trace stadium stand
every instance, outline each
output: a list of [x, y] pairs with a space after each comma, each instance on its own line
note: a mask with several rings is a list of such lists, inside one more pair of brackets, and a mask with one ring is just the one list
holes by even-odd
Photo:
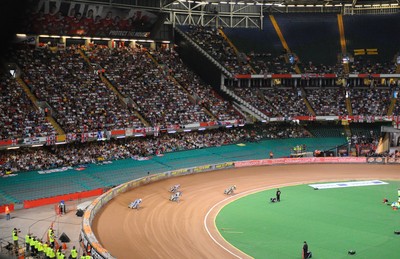
[[71, 46], [63, 50], [54, 52], [47, 48], [39, 48], [33, 49], [28, 47], [15, 49], [16, 61], [23, 71], [23, 77], [25, 81], [37, 98], [50, 104], [53, 116], [62, 127], [66, 133], [73, 132], [86, 132], [90, 130], [99, 130], [141, 126], [140, 121], [125, 107], [121, 104], [115, 94], [114, 95], [85, 62], [80, 55], [76, 46]]
[[[41, 148], [22, 147], [17, 150], [1, 150], [0, 155], [2, 172], [16, 172], [96, 165], [123, 159], [145, 159], [159, 155], [185, 150], [198, 150], [243, 142], [247, 143], [271, 139], [315, 137], [349, 137], [355, 143], [376, 142], [379, 134], [372, 125], [346, 127], [335, 123], [311, 122], [320, 116], [346, 120], [350, 115], [355, 122], [366, 122], [382, 121], [392, 107], [394, 116], [399, 114], [399, 101], [390, 100], [399, 84], [398, 78], [378, 78], [375, 73], [395, 73], [398, 69], [393, 59], [399, 48], [382, 44], [376, 38], [370, 41], [374, 46], [360, 45], [371, 37], [371, 32], [357, 32], [360, 23], [366, 22], [372, 26], [366, 17], [344, 17], [345, 37], [349, 40], [347, 48], [351, 52], [350, 71], [345, 71], [340, 55], [341, 47], [338, 40], [331, 40], [324, 36], [328, 33], [339, 40], [338, 18], [332, 14], [276, 14], [274, 20], [280, 28], [288, 46], [284, 48], [271, 17], [265, 18], [263, 31], [231, 28], [195, 26], [181, 26], [182, 30], [200, 47], [235, 76], [224, 79], [228, 90], [266, 115], [260, 119], [236, 103], [234, 108], [232, 99], [223, 93], [219, 85], [206, 84], [196, 71], [189, 69], [172, 44], [143, 44], [119, 41], [71, 39], [67, 43], [47, 37], [50, 43], [39, 42], [37, 47], [18, 46], [10, 53], [11, 59], [21, 70], [21, 77], [38, 100], [49, 105], [51, 114], [68, 136], [72, 134], [130, 128], [144, 130], [135, 138], [132, 133], [125, 139], [107, 138], [87, 143], [85, 138], [64, 138], [62, 145], [53, 145], [54, 141]], [[17, 138], [20, 144], [27, 144], [20, 139], [53, 135], [57, 132], [46, 119], [45, 114], [31, 102], [15, 79], [6, 75], [1, 75], [2, 97], [1, 139]], [[116, 170], [114, 175], [99, 173], [91, 175], [88, 170], [81, 174], [83, 182], [71, 182], [71, 191], [89, 190], [101, 186], [111, 186], [129, 180], [129, 176]], [[387, 22], [399, 23], [394, 15], [378, 19], [373, 31]], [[198, 125], [210, 122], [217, 129], [198, 131]], [[368, 48], [377, 48], [378, 54], [367, 55]], [[365, 49], [365, 55], [355, 55], [354, 49]], [[35, 198], [40, 196], [38, 190], [27, 190]], [[161, 129], [146, 136], [148, 127]], [[163, 165], [152, 164], [154, 170], [166, 169]], [[181, 132], [191, 125], [196, 125], [191, 132]], [[66, 193], [67, 187], [59, 183], [59, 190]], [[298, 119], [309, 120], [303, 128]], [[256, 119], [269, 123], [252, 125]], [[49, 195], [55, 195], [58, 191], [49, 189]], [[47, 184], [56, 184], [49, 176]], [[168, 134], [169, 129], [179, 131], [174, 134]], [[220, 161], [216, 158], [208, 157], [209, 161]], [[23, 195], [11, 198], [20, 201]], [[381, 30], [378, 35], [383, 35], [388, 30]], [[170, 167], [180, 164], [175, 160]], [[271, 74], [284, 74], [276, 76], [272, 78]], [[8, 196], [6, 191], [0, 198]], [[252, 75], [260, 76], [253, 80]], [[352, 79], [348, 73], [354, 73]], [[226, 129], [226, 124], [233, 128]], [[364, 73], [368, 76], [358, 76]]]
[[340, 88], [325, 88], [323, 89], [307, 89], [305, 90], [307, 98], [317, 115], [323, 116], [336, 115], [343, 115], [347, 114], [345, 102], [345, 94], [344, 89]]
[[218, 29], [214, 28], [195, 26], [189, 26], [185, 31], [193, 40], [222, 65], [226, 67], [231, 73], [238, 74], [244, 74], [251, 73], [251, 68], [248, 64], [246, 58], [242, 58], [240, 59], [233, 49], [219, 32]]
[[55, 134], [55, 130], [47, 120], [43, 109], [37, 109], [20, 86], [18, 85], [17, 81], [8, 74], [2, 73], [0, 76], [1, 105], [0, 114], [0, 140], [7, 139], [29, 138], [32, 137], [46, 136]]
[[229, 102], [222, 99], [218, 94], [210, 85], [206, 85], [196, 74], [187, 67], [185, 65], [174, 50], [162, 49], [158, 51], [151, 51], [151, 53], [156, 59], [161, 66], [166, 66], [165, 70], [168, 69], [168, 75], [174, 78], [190, 95], [195, 101], [210, 111], [217, 120], [221, 122], [241, 119], [241, 115], [235, 110]]
[[[105, 47], [95, 46], [86, 50], [86, 53], [93, 62], [98, 62], [101, 67], [105, 69], [105, 75], [116, 87], [120, 91], [122, 95], [132, 98], [138, 106], [139, 111], [151, 125], [163, 128], [179, 128], [183, 125], [199, 122], [210, 121], [210, 118], [198, 104], [192, 102], [184, 91], [182, 91], [177, 83], [166, 76], [167, 71], [163, 71], [151, 58], [145, 49], [127, 47], [112, 49]], [[154, 95], [154, 93], [162, 93], [159, 95]]]

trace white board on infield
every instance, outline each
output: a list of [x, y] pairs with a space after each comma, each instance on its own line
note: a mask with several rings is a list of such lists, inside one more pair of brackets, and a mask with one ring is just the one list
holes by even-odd
[[378, 180], [371, 180], [367, 181], [358, 181], [344, 182], [332, 183], [318, 184], [314, 184], [308, 185], [311, 187], [318, 190], [323, 189], [338, 188], [355, 187], [368, 186], [377, 185], [381, 185], [388, 184], [388, 183]]

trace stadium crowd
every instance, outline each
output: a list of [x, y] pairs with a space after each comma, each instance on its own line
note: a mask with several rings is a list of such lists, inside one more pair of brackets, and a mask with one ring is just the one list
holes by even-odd
[[161, 49], [158, 51], [152, 50], [150, 55], [153, 55], [161, 66], [167, 66], [163, 69], [168, 71], [168, 75], [176, 79], [183, 88], [188, 91], [190, 95], [196, 102], [203, 106], [215, 116], [218, 121], [224, 121], [240, 119], [241, 117], [239, 113], [232, 107], [228, 101], [224, 100], [213, 90], [211, 86], [206, 84], [192, 71], [187, 67], [179, 57], [177, 52], [171, 49]]
[[303, 73], [308, 74], [308, 73], [313, 74], [333, 74], [342, 75], [344, 71], [343, 70], [343, 64], [337, 64], [333, 66], [329, 65], [321, 64], [316, 64], [310, 61], [311, 62], [306, 62], [301, 64], [301, 69]]
[[47, 120], [45, 116], [44, 110], [35, 109], [32, 103], [23, 90], [11, 76], [4, 73], [0, 77], [0, 140], [11, 139], [48, 136], [55, 133], [55, 131], [51, 124]]
[[131, 127], [135, 128], [142, 125], [132, 112], [121, 104], [117, 97], [99, 78], [91, 69], [81, 56], [76, 46], [71, 46], [63, 50], [59, 50], [54, 52], [48, 48], [31, 48], [27, 47], [15, 49], [16, 63], [20, 66], [24, 73], [23, 78], [25, 82], [39, 101], [46, 101], [51, 107], [51, 114], [66, 132], [84, 132], [98, 130]]
[[112, 49], [102, 46], [94, 46], [86, 48], [86, 52], [92, 63], [98, 63], [105, 71], [105, 75], [120, 92], [123, 96], [131, 98], [137, 106], [138, 110], [151, 125], [161, 127], [172, 128], [183, 125], [199, 122], [210, 121], [210, 117], [206, 114], [200, 105], [192, 102], [186, 92], [182, 90], [178, 84], [166, 75], [167, 71], [162, 71], [160, 67], [153, 61], [145, 49], [125, 47]]
[[232, 144], [249, 141], [258, 141], [262, 139], [292, 138], [307, 137], [311, 136], [303, 127], [296, 124], [286, 123], [270, 123], [251, 126], [227, 128], [203, 131], [171, 134], [164, 133], [159, 136], [150, 136], [139, 138], [113, 139], [109, 141], [98, 141], [82, 143], [80, 142], [75, 142], [64, 145], [49, 146], [32, 148], [23, 148], [15, 150], [5, 150], [0, 152], [0, 157], [1, 167], [3, 171], [10, 170], [15, 172], [19, 171], [38, 170], [46, 169], [64, 166], [72, 166], [90, 163], [96, 163], [99, 161], [152, 156], [164, 153], [185, 150], [197, 149]]
[[345, 97], [345, 92], [343, 88], [325, 88], [323, 89], [305, 89], [305, 94], [306, 92], [307, 99], [315, 112], [317, 116], [343, 115], [347, 114], [346, 104]]
[[[247, 102], [251, 104], [269, 117], [296, 116], [309, 116], [311, 113], [306, 106], [305, 100], [308, 100], [311, 107], [317, 116], [334, 116], [349, 115], [346, 105], [346, 97], [350, 100], [353, 115], [366, 117], [375, 116], [386, 116], [391, 103], [391, 98], [393, 91], [389, 89], [369, 88], [317, 87], [265, 87], [260, 88], [254, 87], [230, 87], [233, 92]], [[399, 106], [396, 101], [393, 114], [398, 115], [400, 110]]]
[[286, 62], [285, 55], [288, 55], [284, 53], [280, 55], [276, 56], [270, 53], [258, 53], [250, 52], [247, 56], [252, 67], [256, 73], [261, 74], [269, 74], [273, 73], [278, 74], [289, 74], [296, 73], [295, 70], [294, 65], [288, 62]]
[[[3, 114], [0, 123], [4, 125], [0, 139], [35, 137], [54, 135], [55, 130], [44, 116], [51, 114], [66, 133], [76, 133], [123, 128], [136, 128], [145, 126], [135, 115], [138, 111], [151, 126], [163, 128], [178, 128], [182, 125], [200, 122], [241, 120], [242, 116], [228, 101], [221, 98], [213, 88], [205, 83], [184, 65], [176, 52], [171, 49], [148, 50], [139, 46], [111, 48], [100, 45], [81, 46], [73, 45], [57, 51], [51, 48], [41, 48], [17, 47], [11, 54], [11, 59], [17, 63], [22, 71], [22, 77], [38, 100], [47, 102], [50, 106], [49, 113], [34, 109], [32, 104], [14, 80], [6, 75], [2, 80], [3, 99], [13, 103], [13, 109], [2, 109]], [[386, 116], [394, 88], [371, 87], [367, 88], [332, 86], [333, 87], [298, 86], [282, 87], [278, 81], [276, 86], [269, 88], [245, 87], [231, 86], [232, 90], [239, 96], [270, 117], [301, 116], [311, 115], [303, 100], [308, 100], [316, 115], [347, 115], [346, 108], [345, 93], [349, 95], [354, 115], [368, 116], [373, 115]], [[102, 68], [105, 75], [124, 97], [128, 97], [128, 107], [124, 106], [113, 92], [101, 80], [93, 69], [93, 63]], [[315, 72], [319, 70], [330, 73], [335, 71], [333, 67], [318, 66], [309, 62], [305, 67], [307, 72]], [[203, 27], [192, 27], [192, 30], [208, 34], [218, 35], [216, 28], [211, 32]], [[87, 64], [79, 52], [83, 49], [92, 64]], [[399, 104], [394, 107], [394, 115], [399, 114]], [[277, 59], [283, 62], [285, 53]], [[14, 131], [5, 130], [13, 125]], [[221, 42], [226, 40], [219, 34]], [[290, 80], [281, 79], [282, 83]], [[155, 91], [161, 95], [154, 95]]]
[[250, 74], [252, 70], [245, 55], [239, 55], [239, 53], [235, 53], [234, 49], [225, 39], [216, 28], [207, 27], [199, 26], [190, 26], [186, 32], [190, 38], [194, 41], [204, 50], [222, 65], [229, 71], [234, 74]]
[[351, 100], [352, 110], [354, 115], [370, 115], [383, 116], [387, 115], [387, 113], [391, 100], [390, 96], [390, 91], [386, 89], [351, 89], [350, 92], [351, 96]]
[[358, 57], [356, 56], [350, 66], [350, 73], [361, 74], [394, 74], [396, 71], [396, 64], [393, 62], [383, 62], [378, 60], [366, 59], [362, 57]]

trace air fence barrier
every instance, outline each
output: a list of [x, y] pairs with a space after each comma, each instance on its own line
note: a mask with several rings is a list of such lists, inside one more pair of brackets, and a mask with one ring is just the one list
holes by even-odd
[[[346, 163], [353, 164], [372, 163], [365, 157], [308, 157], [304, 158], [283, 158], [269, 159], [253, 160], [230, 162], [200, 166], [169, 171], [136, 179], [118, 186], [108, 191], [100, 196], [91, 203], [86, 210], [83, 216], [82, 228], [80, 235], [80, 241], [81, 245], [86, 252], [91, 254], [92, 258], [97, 259], [115, 259], [97, 240], [91, 228], [91, 224], [98, 211], [107, 203], [119, 194], [140, 186], [168, 178], [217, 170], [255, 166], [276, 165], [305, 164], [323, 164], [336, 163], [341, 164]], [[391, 161], [387, 163], [400, 163], [397, 161]]]

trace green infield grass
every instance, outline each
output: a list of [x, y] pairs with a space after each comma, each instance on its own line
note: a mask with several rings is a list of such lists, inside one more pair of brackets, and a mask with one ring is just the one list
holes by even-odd
[[[391, 202], [398, 200], [397, 191], [400, 186], [400, 182], [387, 181], [389, 185], [370, 186], [315, 190], [307, 185], [294, 186], [281, 188], [281, 203], [271, 203], [270, 198], [275, 196], [275, 189], [260, 192], [243, 197], [225, 206], [218, 214], [216, 220], [216, 225], [221, 235], [231, 244], [247, 254], [255, 258], [288, 259], [301, 258], [302, 246], [305, 240], [309, 245], [309, 249], [313, 254], [313, 258], [328, 259], [350, 258], [377, 259], [391, 259], [400, 258], [400, 235], [395, 235], [393, 231], [400, 230], [400, 210], [396, 211], [382, 202], [385, 197]], [[357, 251], [355, 255], [348, 255], [349, 250]]]

